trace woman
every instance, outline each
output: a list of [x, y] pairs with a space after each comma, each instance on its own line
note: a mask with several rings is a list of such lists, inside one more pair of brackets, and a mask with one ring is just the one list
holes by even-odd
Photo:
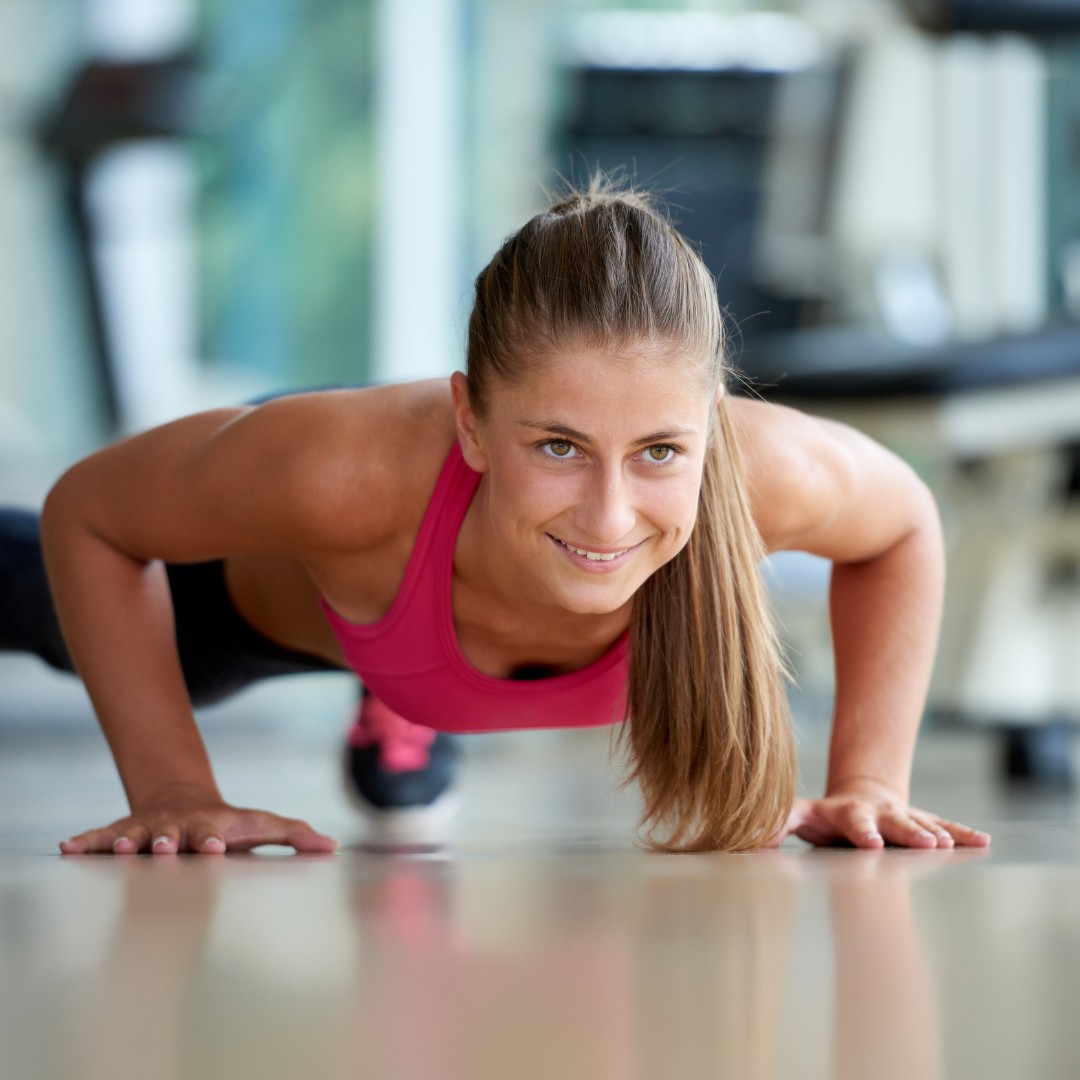
[[[508, 240], [477, 279], [465, 376], [363, 390], [317, 393], [192, 416], [108, 447], [73, 467], [53, 488], [42, 514], [42, 546], [65, 643], [89, 692], [127, 791], [132, 814], [61, 844], [62, 852], [218, 852], [277, 842], [305, 852], [333, 849], [335, 842], [300, 822], [229, 806], [219, 794], [190, 704], [242, 679], [249, 656], [215, 667], [215, 642], [183, 629], [215, 586], [264, 656], [301, 668], [354, 668], [370, 692], [364, 741], [404, 721], [445, 732], [620, 723], [653, 846], [668, 851], [744, 850], [777, 844], [791, 832], [814, 843], [847, 841], [860, 847], [986, 845], [988, 836], [908, 805], [907, 783], [941, 615], [942, 548], [936, 507], [924, 485], [898, 459], [848, 428], [726, 393], [722, 321], [713, 281], [693, 249], [644, 198], [595, 183], [534, 218]], [[838, 690], [826, 795], [819, 800], [794, 800], [796, 764], [782, 666], [757, 569], [763, 553], [796, 547], [835, 560], [832, 599]]]

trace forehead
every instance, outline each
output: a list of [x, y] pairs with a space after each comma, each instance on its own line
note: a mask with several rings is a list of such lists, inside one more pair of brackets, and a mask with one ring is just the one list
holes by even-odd
[[531, 414], [542, 413], [636, 419], [674, 413], [696, 415], [713, 401], [713, 391], [703, 366], [673, 352], [648, 345], [630, 346], [617, 349], [583, 344], [550, 350], [533, 360], [512, 382], [495, 379], [490, 388], [490, 404], [501, 412], [519, 413], [523, 409]]

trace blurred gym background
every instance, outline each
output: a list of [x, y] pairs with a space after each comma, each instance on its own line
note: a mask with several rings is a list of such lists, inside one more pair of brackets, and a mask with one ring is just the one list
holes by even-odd
[[[1080, 0], [364, 0], [0, 0], [0, 503], [37, 503], [63, 467], [108, 440], [186, 413], [288, 388], [443, 375], [461, 364], [472, 279], [504, 237], [545, 203], [545, 190], [600, 165], [666, 194], [682, 230], [700, 244], [730, 315], [732, 360], [750, 392], [854, 423], [903, 454], [935, 488], [947, 522], [951, 591], [929, 721], [995, 733], [1003, 774], [1068, 786], [1072, 731], [1080, 708]], [[779, 556], [770, 577], [798, 676], [800, 723], [827, 723], [831, 666], [825, 600], [827, 569], [816, 560]], [[87, 719], [79, 689], [31, 659], [0, 658], [0, 730]], [[280, 692], [252, 713], [283, 709]]]

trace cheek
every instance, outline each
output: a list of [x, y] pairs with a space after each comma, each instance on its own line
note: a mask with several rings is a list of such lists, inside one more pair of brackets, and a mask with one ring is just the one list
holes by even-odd
[[648, 513], [655, 525], [666, 533], [674, 534], [678, 539], [685, 541], [696, 521], [699, 498], [699, 486], [691, 480], [685, 484], [673, 485], [653, 493], [648, 503]]
[[669, 538], [673, 554], [682, 548], [687, 543], [695, 525], [696, 513], [692, 511], [678, 515], [670, 514], [666, 523], [665, 535]]
[[497, 477], [492, 476], [490, 503], [493, 520], [514, 529], [521, 526], [534, 527], [552, 519], [573, 503], [572, 485], [562, 478], [524, 467], [501, 470]]

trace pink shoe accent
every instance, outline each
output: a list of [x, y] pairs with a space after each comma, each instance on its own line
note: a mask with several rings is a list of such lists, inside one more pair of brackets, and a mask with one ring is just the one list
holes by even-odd
[[436, 733], [434, 729], [411, 723], [393, 711], [377, 697], [367, 692], [363, 699], [355, 722], [348, 735], [349, 746], [360, 749], [375, 744], [379, 746], [380, 765], [387, 772], [415, 771], [425, 767], [429, 761], [428, 747], [435, 741]]

